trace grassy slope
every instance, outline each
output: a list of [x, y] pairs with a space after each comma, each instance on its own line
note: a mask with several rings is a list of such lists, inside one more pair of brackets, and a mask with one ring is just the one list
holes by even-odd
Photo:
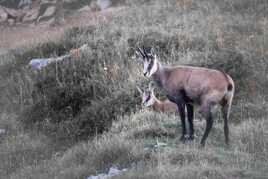
[[[221, 123], [216, 123], [209, 138], [207, 147], [203, 149], [199, 149], [199, 141], [204, 128], [204, 123], [196, 121], [197, 139], [195, 142], [187, 144], [178, 143], [177, 120], [176, 116], [172, 115], [169, 116], [152, 112], [139, 112], [119, 119], [113, 126], [111, 131], [91, 141], [81, 143], [69, 149], [61, 157], [53, 157], [53, 159], [39, 163], [37, 166], [33, 165], [25, 167], [12, 174], [12, 178], [84, 178], [90, 175], [94, 175], [99, 172], [106, 172], [109, 167], [116, 165], [123, 168], [129, 167], [128, 171], [121, 174], [118, 178], [204, 178], [267, 178], [267, 153], [268, 145], [267, 135], [268, 125], [267, 121], [261, 120], [257, 122], [248, 120], [237, 126], [231, 125], [231, 135], [232, 143], [230, 147], [224, 146], [224, 142], [223, 127]], [[158, 149], [151, 149], [150, 146], [155, 145], [156, 141], [168, 143], [167, 147], [161, 147]], [[145, 151], [144, 146], [150, 149]]]
[[[256, 113], [251, 114], [252, 118], [237, 115], [235, 119], [239, 124], [231, 124], [231, 135], [232, 143], [230, 148], [224, 147], [222, 125], [220, 121], [214, 127], [208, 140], [208, 146], [204, 149], [199, 149], [198, 144], [204, 128], [204, 123], [196, 121], [197, 141], [186, 145], [178, 143], [177, 136], [180, 132], [177, 128], [177, 120], [175, 115], [168, 116], [163, 114], [148, 112], [139, 112], [118, 119], [113, 125], [110, 131], [92, 140], [75, 145], [64, 151], [59, 150], [59, 144], [53, 145], [50, 138], [36, 132], [25, 132], [20, 126], [18, 115], [7, 113], [1, 113], [0, 125], [9, 129], [9, 133], [0, 143], [0, 155], [3, 160], [0, 165], [1, 178], [83, 178], [92, 174], [105, 171], [112, 165], [118, 165], [122, 167], [130, 167], [128, 171], [122, 174], [119, 178], [261, 178], [267, 178], [268, 138], [267, 132], [268, 128], [267, 117], [258, 115], [258, 107]], [[133, 46], [141, 44], [155, 45], [162, 59], [170, 63], [199, 63], [208, 60], [210, 55], [219, 49], [235, 50], [249, 58], [253, 64], [257, 65], [257, 70], [259, 75], [266, 78], [264, 60], [267, 56], [267, 48], [268, 24], [264, 8], [267, 7], [267, 3], [257, 0], [252, 5], [250, 0], [244, 1], [240, 0], [221, 2], [211, 0], [196, 2], [190, 0], [161, 2], [161, 0], [138, 6], [134, 3], [126, 8], [108, 23], [98, 25], [93, 40], [108, 39], [110, 34], [119, 34], [117, 41], [118, 47], [114, 51], [122, 58], [128, 58], [124, 52], [128, 51], [127, 46]], [[140, 75], [136, 73], [141, 66], [132, 65], [128, 72], [129, 83], [134, 83], [136, 79], [141, 79]], [[157, 140], [168, 143], [168, 146], [155, 151], [146, 151], [142, 148], [155, 144]], [[76, 46], [93, 39], [83, 34], [76, 38], [71, 46]], [[250, 95], [264, 97], [260, 91], [255, 92], [258, 85], [264, 85], [260, 82], [256, 83], [252, 81]], [[9, 85], [18, 74], [14, 74], [8, 81], [1, 75], [1, 85]], [[241, 107], [249, 104], [240, 103], [234, 107], [243, 113], [251, 113]], [[18, 100], [19, 98], [11, 98], [12, 94], [9, 90], [9, 99]], [[239, 95], [245, 98], [247, 91]], [[16, 68], [21, 68], [21, 61]], [[159, 39], [150, 41], [149, 40], [158, 37]], [[32, 88], [22, 88], [26, 91]], [[235, 64], [234, 58], [231, 64]], [[261, 107], [261, 102], [257, 103]]]

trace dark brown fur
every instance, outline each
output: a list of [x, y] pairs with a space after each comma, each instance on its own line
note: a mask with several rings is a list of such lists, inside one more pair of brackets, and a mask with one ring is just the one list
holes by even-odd
[[[220, 71], [216, 70], [198, 67], [186, 66], [164, 67], [157, 61], [158, 68], [156, 72], [152, 75], [153, 80], [165, 91], [169, 99], [173, 102], [177, 103], [181, 118], [184, 118], [185, 118], [184, 108], [185, 104], [187, 108], [193, 110], [193, 104], [197, 104], [200, 105], [200, 111], [202, 115], [206, 118], [207, 122], [206, 130], [200, 143], [204, 146], [207, 137], [209, 133], [213, 123], [213, 110], [214, 106], [218, 104], [222, 106], [222, 110], [224, 119], [224, 126], [225, 138], [227, 145], [229, 141], [228, 135], [229, 133], [228, 122], [229, 114], [233, 96], [234, 94], [234, 83], [230, 76]], [[181, 139], [185, 141], [185, 129], [183, 129], [183, 135]], [[189, 135], [194, 135], [193, 126], [189, 126], [193, 129], [192, 130]], [[185, 126], [185, 121], [182, 119], [183, 126]], [[192, 123], [193, 119], [190, 119], [189, 123]]]

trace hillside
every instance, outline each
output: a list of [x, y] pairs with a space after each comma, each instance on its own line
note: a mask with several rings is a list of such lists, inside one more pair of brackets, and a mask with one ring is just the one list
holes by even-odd
[[[154, 1], [146, 0], [119, 1], [111, 7], [98, 11], [78, 11], [84, 4], [78, 3], [79, 7], [66, 17], [62, 24], [55, 26], [45, 24], [15, 24], [11, 27], [6, 25], [0, 26], [0, 49], [5, 52], [0, 57], [0, 156], [0, 178], [34, 178], [90, 178], [102, 174], [103, 178], [112, 169], [120, 170], [114, 178], [226, 178], [268, 178], [268, 122], [267, 117], [268, 61], [268, 2], [264, 0], [205, 0], [201, 1], [185, 0]], [[142, 64], [133, 58], [135, 48], [143, 46], [154, 48], [163, 64], [185, 64], [223, 70], [234, 79], [236, 90], [230, 118], [230, 145], [226, 146], [224, 142], [223, 122], [219, 111], [205, 148], [200, 147], [200, 141], [205, 128], [205, 120], [201, 118], [196, 108], [195, 121], [196, 139], [184, 144], [179, 141], [181, 126], [178, 114], [167, 114], [141, 109], [141, 99], [135, 85], [148, 86], [149, 80], [142, 75]], [[39, 70], [32, 70], [28, 65], [31, 59], [41, 59], [56, 58], [70, 53], [76, 52], [66, 60], [51, 63]], [[76, 50], [85, 43], [87, 47], [85, 51]], [[164, 98], [163, 93], [157, 88], [157, 97]]]

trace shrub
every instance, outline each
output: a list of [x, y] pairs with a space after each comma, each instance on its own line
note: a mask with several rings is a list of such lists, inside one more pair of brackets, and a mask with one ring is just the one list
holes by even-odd
[[[134, 92], [135, 86], [128, 81], [128, 72], [119, 69], [124, 65], [119, 60], [114, 62], [111, 59], [120, 59], [115, 51], [113, 51], [115, 45], [110, 41], [97, 40], [97, 41], [89, 43], [90, 49], [88, 52], [77, 58], [73, 58], [56, 64], [51, 64], [33, 76], [34, 82], [31, 98], [33, 103], [24, 110], [23, 121], [26, 127], [30, 127], [35, 126], [43, 131], [47, 134], [57, 138], [80, 139], [84, 139], [107, 130], [110, 126], [112, 122], [116, 117], [130, 112], [134, 110], [136, 106], [138, 97]], [[107, 66], [107, 70], [103, 69]]]

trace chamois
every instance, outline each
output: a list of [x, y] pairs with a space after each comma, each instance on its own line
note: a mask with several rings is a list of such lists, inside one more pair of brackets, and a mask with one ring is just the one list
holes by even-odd
[[142, 98], [142, 106], [148, 107], [152, 107], [153, 109], [154, 110], [160, 112], [176, 112], [177, 110], [177, 105], [169, 100], [167, 99], [160, 101], [162, 100], [157, 99], [157, 98], [154, 93], [154, 88], [151, 84], [153, 83], [150, 83], [149, 87], [148, 89], [142, 90], [137, 86], [138, 91], [139, 91]]
[[224, 120], [224, 125], [225, 143], [229, 145], [229, 130], [228, 123], [231, 106], [234, 93], [234, 83], [231, 77], [222, 71], [200, 67], [186, 66], [181, 65], [175, 66], [165, 66], [160, 63], [157, 56], [152, 49], [147, 53], [143, 46], [143, 49], [139, 48], [135, 52], [137, 57], [143, 61], [143, 72], [144, 76], [151, 78], [166, 94], [169, 100], [177, 104], [177, 106], [182, 125], [182, 135], [180, 139], [181, 141], [185, 142], [186, 138], [185, 116], [185, 107], [186, 105], [187, 115], [190, 127], [189, 140], [194, 140], [194, 128], [193, 123], [194, 113], [194, 103], [200, 106], [199, 111], [206, 120], [206, 128], [201, 141], [201, 146], [205, 146], [206, 140], [212, 127], [215, 110], [214, 111], [216, 105], [220, 104]]

